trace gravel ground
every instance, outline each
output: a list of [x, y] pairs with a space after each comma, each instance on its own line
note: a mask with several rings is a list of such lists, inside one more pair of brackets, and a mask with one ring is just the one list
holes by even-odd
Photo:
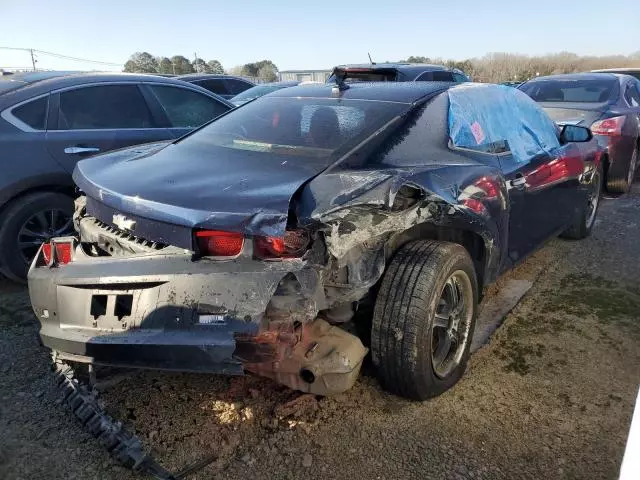
[[[466, 478], [507, 479], [518, 478], [617, 478], [640, 377], [640, 289], [637, 272], [640, 244], [635, 237], [640, 223], [640, 189], [636, 193], [604, 201], [594, 234], [584, 242], [553, 241], [507, 276], [535, 281], [533, 288], [510, 314], [488, 344], [472, 357], [466, 375], [455, 388], [430, 402], [410, 402], [384, 393], [367, 365], [356, 387], [342, 395], [321, 399], [296, 393], [256, 377], [233, 378], [199, 375], [135, 372], [101, 395], [109, 412], [138, 434], [165, 467], [174, 470], [214, 453], [218, 460], [189, 478], [264, 479], [302, 478], [311, 475], [317, 479]], [[77, 425], [57, 400], [48, 369], [48, 354], [37, 342], [37, 323], [30, 310], [25, 288], [0, 282], [0, 479], [139, 478], [114, 464], [104, 450]]]

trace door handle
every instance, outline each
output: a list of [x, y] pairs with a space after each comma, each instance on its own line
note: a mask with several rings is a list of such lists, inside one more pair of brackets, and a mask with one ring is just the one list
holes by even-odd
[[100, 149], [96, 147], [84, 147], [75, 146], [71, 147], [68, 147], [64, 148], [64, 153], [69, 154], [95, 153], [100, 151]]
[[517, 189], [521, 190], [525, 188], [526, 184], [526, 179], [523, 175], [519, 175], [510, 181], [510, 186]]

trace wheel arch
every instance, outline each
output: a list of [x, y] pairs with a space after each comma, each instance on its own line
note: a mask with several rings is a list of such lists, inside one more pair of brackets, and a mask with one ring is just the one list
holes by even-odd
[[388, 256], [389, 258], [399, 249], [407, 243], [416, 240], [432, 240], [445, 241], [458, 244], [464, 247], [469, 254], [474, 264], [478, 284], [479, 292], [481, 292], [483, 287], [490, 283], [488, 250], [486, 244], [486, 239], [480, 234], [470, 229], [457, 226], [439, 225], [432, 223], [422, 223], [413, 226], [390, 239], [388, 243]]
[[8, 207], [16, 201], [30, 194], [40, 192], [48, 192], [61, 193], [73, 198], [77, 197], [76, 188], [70, 177], [64, 175], [64, 177], [52, 179], [50, 176], [45, 179], [33, 181], [27, 184], [13, 186], [10, 191], [0, 198], [0, 217]]

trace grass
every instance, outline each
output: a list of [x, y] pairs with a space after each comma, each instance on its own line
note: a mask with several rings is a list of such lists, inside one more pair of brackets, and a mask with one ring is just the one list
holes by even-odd
[[[515, 322], [510, 323], [504, 330], [504, 340], [498, 347], [496, 351], [499, 358], [505, 361], [504, 370], [522, 375], [529, 374], [537, 359], [544, 357], [546, 349], [544, 344], [535, 341], [535, 337], [549, 334], [557, 335], [565, 332], [580, 336], [588, 340], [594, 340], [594, 336], [599, 340], [616, 347], [611, 337], [606, 331], [607, 325], [621, 326], [634, 335], [640, 335], [640, 288], [635, 286], [627, 286], [596, 276], [585, 274], [570, 274], [562, 279], [558, 288], [544, 292], [545, 301], [535, 306], [529, 315], [515, 315]], [[551, 368], [567, 366], [567, 359], [554, 359], [552, 363], [549, 357], [543, 364]], [[601, 324], [588, 329], [580, 318], [592, 317]]]

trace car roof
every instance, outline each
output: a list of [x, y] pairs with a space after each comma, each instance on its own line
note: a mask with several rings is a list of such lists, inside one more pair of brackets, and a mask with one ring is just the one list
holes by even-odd
[[632, 72], [640, 72], [640, 68], [634, 67], [620, 67], [622, 68], [618, 68], [600, 69], [590, 71], [593, 73], [598, 73], [609, 72], [613, 73]]
[[255, 85], [255, 87], [266, 86], [279, 86], [283, 87], [294, 86], [298, 85], [302, 82], [294, 80], [289, 80], [291, 81], [280, 81], [276, 82], [260, 83]]
[[231, 75], [221, 74], [195, 73], [186, 74], [180, 75], [175, 78], [185, 81], [195, 81], [200, 80], [221, 78], [226, 79], [234, 79], [243, 81], [252, 84], [253, 82], [241, 77]]
[[[128, 82], [158, 83], [185, 86], [185, 82], [175, 78], [164, 77], [150, 74], [120, 73], [109, 73], [99, 72], [66, 74], [60, 71], [58, 75], [51, 75], [25, 83], [17, 88], [0, 94], [0, 110], [24, 100], [56, 90], [93, 83]], [[190, 88], [194, 88], [210, 96], [214, 96], [226, 104], [231, 105], [223, 99], [196, 85], [189, 84]], [[16, 75], [12, 75], [5, 80], [0, 80], [0, 82], [11, 81]]]
[[442, 92], [455, 85], [443, 82], [358, 82], [349, 84], [347, 89], [338, 91], [336, 84], [321, 84], [297, 86], [278, 90], [265, 96], [268, 97], [327, 98], [335, 98], [359, 100], [370, 100], [405, 103], [410, 104], [422, 98]]
[[408, 71], [418, 70], [421, 71], [448, 71], [452, 70], [442, 65], [415, 63], [409, 63], [395, 62], [397, 63], [353, 64], [344, 64], [336, 66], [336, 68], [344, 69], [357, 68], [376, 70], [393, 69]]
[[538, 81], [556, 80], [560, 81], [567, 80], [604, 80], [609, 79], [611, 80], [620, 78], [620, 76], [612, 73], [589, 72], [587, 73], [577, 73], [563, 74], [544, 76], [533, 78], [526, 83]]

